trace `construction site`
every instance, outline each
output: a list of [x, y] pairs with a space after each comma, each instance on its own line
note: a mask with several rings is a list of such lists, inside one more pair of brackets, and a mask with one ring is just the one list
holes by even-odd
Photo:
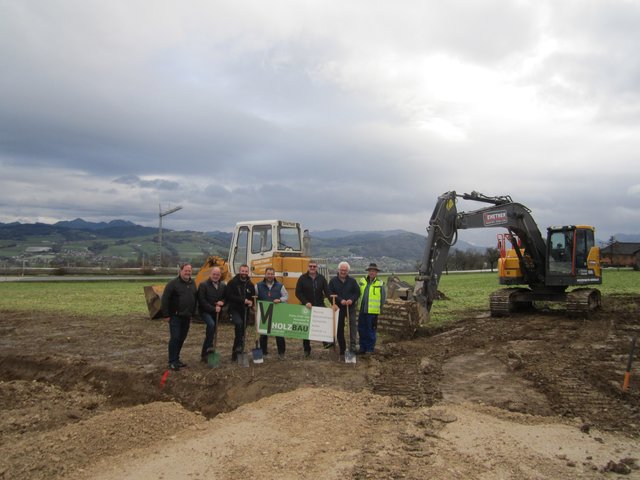
[[198, 359], [205, 326], [193, 324], [182, 353], [188, 368], [166, 374], [167, 322], [141, 316], [87, 318], [78, 316], [2, 311], [0, 412], [0, 479], [236, 478], [393, 478], [546, 479], [569, 478], [640, 478], [640, 384], [635, 364], [627, 389], [622, 389], [631, 339], [639, 330], [640, 295], [603, 295], [602, 307], [586, 318], [568, 318], [561, 311], [523, 312], [500, 318], [472, 309], [447, 326], [436, 329], [420, 327], [410, 339], [381, 338], [374, 356], [358, 357], [356, 364], [345, 364], [314, 342], [311, 357], [304, 359], [301, 341], [288, 340], [286, 358], [279, 360], [273, 348], [263, 363], [244, 368], [230, 359], [233, 324], [221, 323], [219, 336], [220, 366], [212, 369]]

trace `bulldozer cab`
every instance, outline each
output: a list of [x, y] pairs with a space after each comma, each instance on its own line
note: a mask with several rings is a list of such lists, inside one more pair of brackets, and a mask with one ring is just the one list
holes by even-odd
[[600, 255], [599, 248], [595, 246], [595, 229], [590, 226], [564, 226], [560, 227], [549, 227], [547, 239], [547, 269], [548, 275], [547, 284], [556, 285], [572, 285], [601, 283]]
[[236, 275], [241, 264], [249, 265], [251, 275], [256, 281], [260, 281], [267, 267], [275, 268], [276, 278], [281, 281], [290, 293], [294, 291], [298, 279], [307, 269], [310, 257], [303, 247], [303, 237], [301, 228], [298, 222], [278, 220], [240, 222], [236, 225], [229, 254], [229, 264], [231, 268], [231, 275]]
[[[263, 259], [272, 257], [276, 254], [293, 257], [302, 255], [302, 235], [299, 223], [276, 220], [241, 222], [236, 225], [233, 237], [229, 261], [232, 266], [232, 273], [236, 274], [241, 264], [245, 264], [250, 266], [257, 265], [250, 270], [254, 273]], [[264, 268], [260, 271], [255, 273], [264, 273]]]

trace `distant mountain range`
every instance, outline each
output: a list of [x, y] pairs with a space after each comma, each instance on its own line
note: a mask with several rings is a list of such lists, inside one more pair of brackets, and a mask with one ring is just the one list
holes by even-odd
[[[47, 252], [54, 260], [43, 258], [43, 262], [63, 259], [67, 262], [106, 263], [129, 263], [133, 266], [155, 261], [158, 247], [158, 228], [144, 227], [126, 220], [115, 220], [108, 222], [91, 222], [78, 218], [74, 220], [47, 224], [42, 223], [24, 224], [17, 222], [0, 224], [0, 261], [11, 263], [24, 262], [26, 252], [36, 252], [43, 257], [42, 252]], [[334, 229], [323, 231], [312, 232], [311, 250], [314, 256], [331, 259], [350, 258], [381, 262], [398, 271], [403, 268], [412, 270], [422, 256], [426, 241], [426, 236], [400, 230], [376, 231], [351, 231]], [[165, 229], [163, 233], [163, 257], [201, 262], [209, 255], [218, 255], [226, 259], [232, 236], [230, 232], [211, 232], [177, 231]], [[475, 245], [459, 240], [453, 249], [484, 254], [487, 247]], [[624, 242], [640, 242], [640, 235], [618, 234], [615, 239]]]

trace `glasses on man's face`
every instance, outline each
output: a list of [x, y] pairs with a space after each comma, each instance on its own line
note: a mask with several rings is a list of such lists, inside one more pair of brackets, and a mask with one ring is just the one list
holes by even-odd
[[309, 268], [317, 268], [317, 265], [309, 265]]

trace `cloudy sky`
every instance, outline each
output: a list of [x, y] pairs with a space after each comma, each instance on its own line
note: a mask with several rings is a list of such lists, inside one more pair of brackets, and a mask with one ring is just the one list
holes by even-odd
[[[640, 233], [640, 54], [640, 0], [355, 0], [187, 1], [141, 0], [0, 0], [0, 222], [52, 222], [79, 217], [96, 222], [121, 218], [149, 226], [157, 225], [159, 208], [184, 207], [164, 220], [169, 229], [231, 230], [236, 221], [263, 218], [299, 220], [308, 229], [386, 230], [399, 228], [423, 234], [438, 194], [451, 190], [509, 196], [532, 209], [539, 226], [583, 223], [596, 225], [600, 240], [617, 233]], [[496, 231], [462, 231], [462, 239], [492, 244]], [[462, 201], [457, 208], [468, 211], [483, 206]]]

